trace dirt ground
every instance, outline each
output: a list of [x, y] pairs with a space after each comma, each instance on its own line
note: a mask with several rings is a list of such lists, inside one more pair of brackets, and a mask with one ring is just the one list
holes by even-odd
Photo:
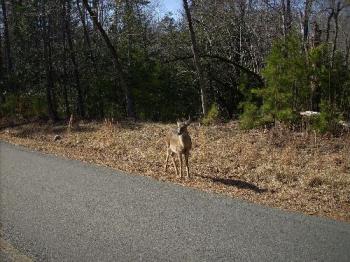
[[[92, 122], [80, 123], [79, 129], [68, 131], [66, 125], [55, 125], [33, 123], [0, 130], [0, 139], [11, 143], [25, 146], [37, 150], [108, 167], [138, 175], [150, 176], [156, 179], [242, 199], [272, 207], [350, 222], [350, 133], [345, 134], [340, 137], [308, 135], [281, 129], [241, 131], [236, 122], [210, 126], [201, 126], [197, 123], [192, 123], [189, 130], [193, 143], [190, 159], [190, 171], [193, 175], [193, 179], [182, 179], [176, 177], [171, 161], [167, 173], [163, 171], [166, 154], [164, 138], [169, 129], [175, 125], [155, 123], [135, 123], [119, 122], [112, 124]], [[60, 136], [58, 140], [54, 141], [55, 134]]]

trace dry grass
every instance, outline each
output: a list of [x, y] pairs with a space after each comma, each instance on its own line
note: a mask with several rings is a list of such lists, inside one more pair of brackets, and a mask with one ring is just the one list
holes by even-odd
[[[329, 137], [319, 137], [316, 145], [313, 136], [308, 136], [282, 129], [266, 131], [253, 130], [245, 132], [238, 129], [236, 122], [208, 127], [200, 127], [196, 124], [192, 124], [189, 129], [193, 142], [193, 148], [190, 158], [190, 168], [194, 178], [190, 180], [176, 178], [172, 165], [167, 173], [163, 172], [165, 153], [164, 135], [172, 125], [152, 123], [121, 123], [115, 124], [89, 123], [81, 124], [80, 130], [68, 132], [65, 126], [56, 126], [31, 124], [0, 131], [0, 139], [46, 152], [101, 165], [107, 166], [130, 173], [149, 176], [157, 179], [226, 195], [274, 207], [350, 222], [350, 138], [349, 134], [339, 138]], [[53, 138], [57, 133], [63, 138], [55, 142]]]

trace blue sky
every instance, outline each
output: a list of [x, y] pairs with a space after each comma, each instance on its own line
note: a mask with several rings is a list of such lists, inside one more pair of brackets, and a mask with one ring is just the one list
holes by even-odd
[[182, 9], [182, 1], [180, 0], [160, 0], [161, 4], [165, 6], [163, 7], [168, 10], [166, 11], [170, 11], [174, 13], [178, 11], [178, 9]]
[[154, 0], [152, 1], [159, 2], [160, 6], [159, 5], [160, 11], [161, 12], [159, 13], [164, 14], [168, 12], [171, 12], [176, 16], [179, 10], [181, 11], [182, 9], [182, 0]]

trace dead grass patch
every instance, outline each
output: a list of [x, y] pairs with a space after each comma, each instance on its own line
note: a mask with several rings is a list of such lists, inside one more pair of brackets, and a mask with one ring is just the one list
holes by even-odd
[[309, 180], [308, 185], [310, 187], [318, 187], [324, 184], [324, 180], [320, 177], [316, 176], [317, 177], [313, 177]]

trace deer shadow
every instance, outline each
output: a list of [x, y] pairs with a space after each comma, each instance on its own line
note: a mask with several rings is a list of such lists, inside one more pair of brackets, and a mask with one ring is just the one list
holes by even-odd
[[236, 179], [222, 178], [206, 176], [201, 175], [200, 177], [211, 180], [212, 181], [215, 183], [219, 183], [228, 186], [236, 187], [238, 188], [251, 190], [257, 193], [263, 193], [268, 191], [268, 189], [264, 188], [260, 188], [257, 186], [251, 183]]

